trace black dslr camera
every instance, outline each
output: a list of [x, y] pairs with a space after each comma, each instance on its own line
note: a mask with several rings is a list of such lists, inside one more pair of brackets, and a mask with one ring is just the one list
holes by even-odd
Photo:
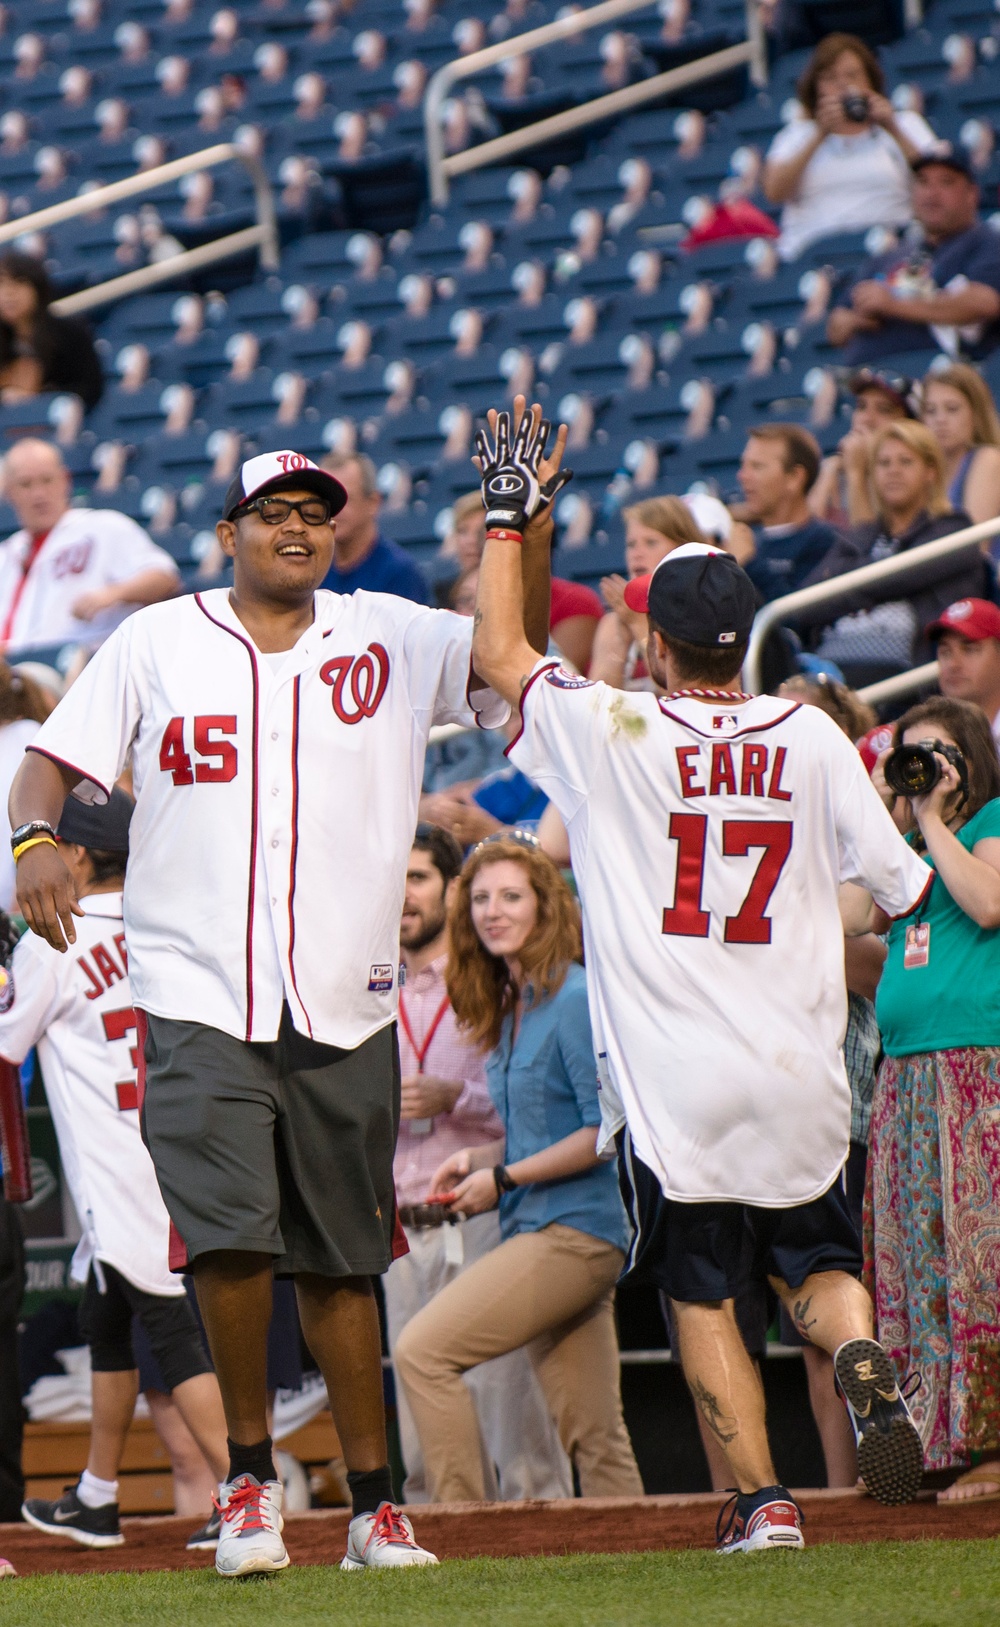
[[891, 790], [903, 797], [910, 798], [924, 796], [937, 784], [941, 776], [941, 769], [935, 753], [946, 759], [955, 769], [959, 777], [963, 800], [967, 799], [969, 788], [968, 772], [965, 758], [958, 748], [935, 739], [929, 742], [897, 747], [887, 758], [884, 765], [885, 779]]
[[869, 97], [864, 94], [855, 92], [844, 96], [841, 100], [842, 110], [845, 118], [852, 123], [861, 124], [866, 123], [869, 117], [870, 109]]

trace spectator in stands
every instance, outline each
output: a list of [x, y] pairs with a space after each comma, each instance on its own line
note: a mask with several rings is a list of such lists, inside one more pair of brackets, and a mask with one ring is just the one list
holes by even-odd
[[[933, 436], [921, 423], [902, 419], [883, 428], [873, 440], [870, 475], [876, 518], [854, 526], [836, 542], [809, 580], [821, 581], [909, 550], [967, 526], [968, 516], [952, 509], [945, 490], [943, 456]], [[843, 615], [823, 633], [817, 652], [821, 659], [835, 662], [855, 686], [875, 681], [931, 659], [931, 650], [922, 629], [957, 596], [981, 594], [986, 582], [986, 563], [979, 554], [971, 559], [934, 561], [904, 586], [905, 598], [886, 601], [886, 589], [859, 590], [851, 606], [855, 613]], [[812, 613], [797, 614], [796, 622], [806, 626]]]
[[843, 347], [843, 361], [850, 366], [876, 364], [884, 357], [922, 350], [945, 350], [951, 355], [981, 360], [1000, 344], [1000, 236], [978, 218], [979, 186], [964, 156], [936, 153], [924, 156], [915, 163], [913, 216], [922, 230], [921, 247], [905, 246], [875, 258], [863, 266], [830, 315], [826, 331], [831, 344]]
[[72, 482], [56, 446], [28, 437], [18, 442], [6, 455], [3, 466], [3, 490], [23, 526], [0, 545], [0, 649], [18, 649], [73, 644], [96, 648], [134, 608], [170, 597], [179, 588], [179, 571], [170, 556], [154, 544], [135, 522], [117, 511], [72, 507]]
[[[643, 657], [648, 630], [645, 617], [629, 610], [624, 601], [625, 580], [615, 573], [601, 580], [601, 592], [609, 611], [595, 630], [589, 671], [591, 678], [624, 689], [648, 689], [653, 686]], [[707, 541], [690, 508], [678, 497], [649, 498], [622, 511], [625, 524], [625, 564], [630, 579], [652, 572], [660, 561], [675, 548], [687, 542]]]
[[869, 480], [870, 449], [874, 435], [889, 422], [906, 417], [915, 417], [917, 396], [911, 378], [888, 371], [860, 368], [851, 375], [847, 387], [854, 398], [850, 430], [840, 441], [837, 453], [823, 459], [819, 476], [809, 495], [809, 507], [815, 516], [839, 527], [871, 519], [873, 512]]
[[753, 551], [741, 561], [764, 602], [794, 591], [828, 554], [838, 537], [835, 530], [812, 514], [807, 499], [820, 473], [821, 453], [814, 436], [801, 426], [778, 422], [751, 428], [737, 475], [745, 500], [735, 514], [750, 524], [753, 534]]
[[378, 521], [381, 503], [375, 466], [370, 458], [362, 454], [333, 454], [324, 459], [322, 467], [335, 475], [347, 492], [349, 501], [337, 520], [333, 566], [323, 585], [336, 593], [350, 593], [358, 589], [392, 593], [421, 604], [429, 603], [428, 586], [421, 570], [401, 547], [380, 534]]
[[628, 1229], [613, 1170], [595, 1152], [600, 1113], [577, 909], [569, 888], [535, 841], [515, 832], [481, 844], [461, 873], [451, 919], [447, 987], [457, 1019], [472, 1044], [491, 1047], [486, 1078], [504, 1130], [504, 1137], [451, 1154], [430, 1183], [433, 1196], [450, 1194], [449, 1212], [476, 1216], [499, 1207], [502, 1244], [455, 1279], [408, 1324], [396, 1345], [396, 1366], [423, 1445], [430, 1495], [434, 1501], [480, 1501], [485, 1490], [475, 1410], [462, 1376], [493, 1356], [526, 1346], [584, 1496], [641, 1497], [642, 1486], [621, 1411], [619, 1356], [614, 1320], [614, 1286], [624, 1261]]
[[897, 112], [885, 95], [884, 73], [869, 46], [850, 34], [832, 33], [820, 42], [798, 84], [798, 97], [806, 116], [787, 123], [770, 144], [762, 182], [768, 202], [783, 205], [779, 251], [786, 260], [796, 259], [809, 244], [834, 233], [863, 230], [876, 224], [903, 228], [912, 216], [910, 164], [933, 149], [937, 140], [927, 122], [916, 112]]
[[49, 309], [52, 295], [44, 265], [31, 255], [14, 252], [0, 253], [0, 394], [5, 401], [20, 400], [43, 391], [62, 390], [78, 394], [89, 409], [99, 400], [103, 390], [103, 374], [88, 328], [78, 319], [54, 315]]
[[[928, 1470], [966, 1467], [974, 1455], [981, 1461], [938, 1498], [950, 1502], [1000, 1494], [1000, 1296], [995, 1260], [1000, 1191], [995, 1142], [1000, 1106], [1000, 764], [988, 721], [979, 707], [938, 696], [909, 709], [894, 727], [894, 745], [931, 744], [942, 773], [928, 794], [908, 800], [895, 796], [885, 783], [883, 752], [872, 775], [897, 824], [934, 868], [934, 882], [915, 916], [888, 925], [888, 956], [876, 999], [884, 1054], [873, 1101], [869, 1179], [865, 1210], [865, 1262], [876, 1311], [878, 1337], [902, 1374], [918, 1371], [923, 1383], [910, 1402]], [[959, 766], [942, 755], [942, 747], [958, 749]]]
[[935, 648], [939, 666], [938, 681], [941, 692], [946, 698], [976, 704], [986, 715], [1000, 750], [1000, 609], [992, 602], [978, 598], [963, 598], [949, 605], [926, 630], [926, 636]]
[[990, 389], [976, 368], [955, 362], [947, 368], [930, 371], [923, 383], [922, 418], [940, 445], [945, 460], [945, 479], [952, 508], [966, 512], [974, 524], [1000, 515], [1000, 422]]
[[581, 583], [554, 577], [551, 583], [550, 616], [550, 637], [558, 652], [577, 672], [586, 675], [589, 671], [595, 636], [605, 612], [601, 599], [595, 591]]
[[[445, 985], [448, 944], [447, 917], [462, 866], [462, 850], [454, 837], [437, 826], [419, 825], [407, 871], [400, 940], [406, 983], [400, 999], [401, 1118], [394, 1168], [397, 1203], [411, 1252], [394, 1261], [383, 1280], [390, 1356], [406, 1323], [464, 1270], [498, 1246], [502, 1238], [495, 1211], [451, 1221], [443, 1206], [424, 1202], [434, 1173], [447, 1158], [471, 1142], [501, 1138], [503, 1131], [487, 1089], [483, 1053], [458, 1026]], [[485, 1448], [487, 1495], [510, 1499], [572, 1495], [570, 1472], [526, 1353], [516, 1351], [472, 1371], [468, 1379]], [[426, 1502], [428, 1494], [419, 1439], [402, 1387], [396, 1394], [405, 1473], [404, 1501]]]

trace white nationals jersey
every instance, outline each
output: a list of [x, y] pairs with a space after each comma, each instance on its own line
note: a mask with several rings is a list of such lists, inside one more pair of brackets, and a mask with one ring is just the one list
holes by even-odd
[[74, 642], [96, 648], [130, 611], [123, 605], [100, 613], [92, 621], [77, 620], [71, 608], [83, 594], [130, 579], [147, 568], [178, 576], [176, 563], [132, 519], [114, 510], [67, 509], [50, 531], [25, 576], [24, 567], [30, 555], [31, 534], [21, 529], [0, 545], [0, 626], [6, 646], [18, 649]]
[[92, 1259], [110, 1264], [134, 1285], [149, 1293], [178, 1297], [184, 1286], [168, 1267], [169, 1220], [139, 1127], [136, 1088], [136, 1021], [128, 977], [121, 893], [88, 894], [80, 903], [86, 914], [75, 920], [77, 943], [61, 955], [30, 931], [21, 938], [13, 954], [10, 979], [0, 990], [0, 1056], [19, 1064], [37, 1044], [49, 1105], [57, 1134], [64, 1174], [84, 1233], [71, 1264], [75, 1279], [85, 1282]]
[[574, 870], [583, 906], [590, 1000], [601, 1051], [602, 1093], [620, 1101], [604, 1104], [605, 1136], [626, 1118], [638, 1156], [656, 1173], [667, 1196], [682, 1201], [736, 1201], [787, 1208], [825, 1192], [847, 1157], [851, 1096], [841, 1053], [847, 1012], [839, 882], [860, 882], [893, 917], [911, 910], [931, 882], [930, 871], [896, 831], [853, 746], [821, 710], [769, 697], [711, 702], [628, 694], [572, 677], [551, 666], [537, 668], [523, 699], [524, 731], [509, 754], [548, 793], [567, 822]]
[[[472, 620], [383, 594], [317, 592], [315, 621], [288, 653], [262, 657], [230, 606], [228, 590], [218, 589], [139, 610], [112, 635], [40, 730], [31, 747], [79, 770], [83, 800], [103, 801], [132, 747], [135, 797], [124, 904], [135, 1005], [159, 1016], [202, 1023], [251, 1041], [273, 1041], [286, 999], [297, 1029], [326, 1044], [352, 1049], [395, 1018], [400, 919], [429, 729], [434, 723], [475, 723], [469, 698]], [[509, 708], [490, 690], [474, 696], [489, 723], [505, 722]]]

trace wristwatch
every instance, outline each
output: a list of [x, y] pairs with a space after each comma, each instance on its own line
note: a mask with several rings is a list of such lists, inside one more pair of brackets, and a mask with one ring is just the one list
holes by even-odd
[[12, 851], [20, 845], [34, 836], [46, 836], [55, 837], [55, 830], [46, 820], [36, 820], [22, 824], [12, 832], [10, 840]]

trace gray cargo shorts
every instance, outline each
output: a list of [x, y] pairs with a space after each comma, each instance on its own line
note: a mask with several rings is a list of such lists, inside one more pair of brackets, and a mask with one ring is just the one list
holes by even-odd
[[400, 1108], [400, 1067], [395, 1023], [383, 1028], [355, 1049], [343, 1050], [316, 1042], [296, 1032], [286, 1005], [276, 1042], [251, 1044], [204, 1025], [140, 1013], [139, 1035], [145, 1067], [141, 1125], [168, 1213], [184, 1248], [172, 1240], [171, 1267], [180, 1271], [208, 1251], [229, 1250], [270, 1254], [278, 1275], [314, 1273], [332, 1278], [382, 1274], [390, 1264], [395, 1214], [393, 1163]]

